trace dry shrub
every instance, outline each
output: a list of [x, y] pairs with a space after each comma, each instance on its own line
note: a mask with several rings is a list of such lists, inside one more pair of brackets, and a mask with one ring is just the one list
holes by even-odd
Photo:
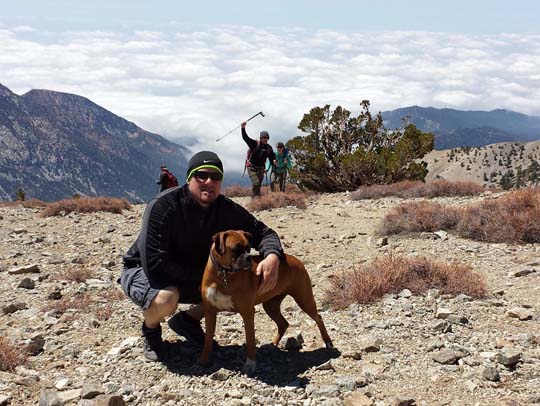
[[373, 303], [380, 299], [386, 294], [400, 292], [404, 289], [408, 289], [415, 294], [420, 294], [432, 288], [439, 289], [442, 293], [453, 295], [464, 294], [474, 297], [483, 297], [486, 293], [486, 285], [482, 276], [472, 270], [469, 266], [457, 263], [440, 263], [432, 261], [424, 257], [409, 258], [393, 254], [377, 258], [368, 264], [337, 276], [332, 279], [331, 286], [326, 293], [326, 300], [335, 308], [342, 309], [353, 303]]
[[94, 278], [95, 274], [93, 270], [86, 267], [79, 267], [77, 268], [71, 268], [61, 273], [61, 278], [68, 281], [80, 283], [84, 282], [88, 279]]
[[403, 181], [388, 185], [376, 185], [360, 187], [357, 191], [351, 193], [352, 200], [373, 199], [391, 196], [405, 198], [420, 197], [427, 198], [461, 196], [471, 196], [478, 195], [486, 191], [487, 189], [476, 183], [468, 181], [459, 182], [452, 182], [445, 180], [436, 180], [431, 182], [409, 181]]
[[362, 186], [357, 190], [351, 193], [351, 200], [375, 199], [390, 196], [403, 197], [404, 192], [418, 186], [423, 182], [417, 181], [409, 181], [408, 180], [386, 185], [380, 185]]
[[41, 208], [45, 207], [49, 204], [48, 203], [44, 201], [38, 199], [32, 198], [33, 199], [24, 200], [8, 201], [4, 201], [0, 202], [0, 207], [8, 207], [21, 206], [27, 208]]
[[[306, 191], [301, 189], [295, 184], [290, 183], [286, 183], [285, 186], [285, 193], [298, 193], [311, 194], [315, 194], [315, 192], [311, 191]], [[276, 187], [277, 188], [278, 188], [277, 184]]]
[[406, 203], [398, 206], [385, 216], [380, 229], [380, 233], [388, 235], [406, 232], [415, 232], [445, 230], [456, 230], [460, 236], [474, 240], [499, 243], [540, 243], [540, 188], [528, 188], [511, 192], [499, 198], [486, 200], [478, 204], [467, 206], [463, 208], [455, 208], [432, 202], [420, 202]]
[[[228, 186], [221, 189], [221, 194], [229, 198], [240, 197], [252, 197], [252, 186], [231, 185], [233, 186]], [[285, 186], [285, 193], [289, 194], [292, 193], [304, 193], [297, 185], [288, 183]], [[272, 193], [269, 186], [261, 186], [261, 195]], [[276, 185], [277, 189], [279, 187]]]
[[488, 189], [477, 183], [469, 181], [460, 181], [452, 182], [445, 180], [435, 180], [435, 181], [424, 183], [420, 182], [418, 186], [406, 191], [404, 197], [424, 197], [428, 198], [439, 197], [468, 196], [474, 196], [486, 192]]
[[111, 304], [106, 304], [96, 309], [94, 313], [97, 320], [101, 321], [105, 321], [110, 319], [110, 318], [114, 312], [114, 310]]
[[66, 199], [48, 204], [42, 214], [45, 217], [71, 213], [72, 212], [84, 213], [95, 212], [108, 212], [120, 214], [124, 209], [130, 210], [131, 206], [127, 200], [118, 198], [100, 197], [80, 197], [78, 198]]
[[456, 228], [458, 233], [464, 237], [480, 241], [492, 242], [521, 243], [540, 243], [540, 188], [535, 188], [516, 190], [497, 199], [485, 201], [477, 205], [468, 207], [464, 209]]
[[420, 201], [420, 202], [405, 203], [396, 207], [387, 214], [384, 218], [380, 229], [380, 233], [385, 235], [396, 234], [404, 232], [415, 232], [434, 231], [446, 229], [453, 229], [458, 222], [460, 210], [455, 208], [444, 206], [435, 202]]
[[44, 201], [37, 199], [34, 198], [22, 201], [19, 202], [21, 206], [25, 207], [26, 208], [41, 208], [45, 207], [49, 204], [48, 203]]
[[126, 299], [126, 296], [124, 292], [120, 289], [116, 288], [113, 288], [106, 291], [106, 296], [107, 300], [112, 302]]
[[90, 307], [94, 302], [94, 301], [89, 295], [85, 294], [77, 294], [71, 298], [65, 297], [61, 298], [60, 300], [56, 300], [43, 306], [41, 310], [45, 312], [49, 311], [53, 311], [62, 314], [66, 312], [69, 309], [89, 311]]
[[259, 211], [282, 207], [293, 206], [304, 210], [307, 206], [305, 199], [305, 195], [303, 193], [293, 192], [289, 193], [285, 192], [273, 192], [261, 196], [250, 201], [247, 206], [251, 211]]
[[17, 366], [26, 364], [27, 359], [27, 353], [19, 347], [12, 344], [4, 337], [0, 336], [0, 371], [14, 371]]
[[251, 196], [252, 192], [252, 191], [251, 187], [238, 185], [234, 185], [223, 188], [222, 187], [221, 194], [229, 198], [240, 197], [247, 197]]

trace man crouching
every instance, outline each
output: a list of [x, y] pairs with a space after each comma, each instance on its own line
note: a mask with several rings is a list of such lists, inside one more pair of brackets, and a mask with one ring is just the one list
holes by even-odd
[[168, 320], [169, 327], [178, 334], [197, 345], [204, 344], [204, 333], [200, 324], [203, 314], [199, 289], [214, 233], [232, 229], [240, 229], [249, 232], [254, 238], [254, 246], [264, 258], [259, 264], [256, 272], [264, 278], [258, 291], [262, 294], [274, 288], [277, 281], [279, 262], [283, 255], [281, 243], [276, 233], [238, 204], [220, 194], [224, 172], [222, 162], [214, 152], [202, 151], [190, 158], [186, 182], [182, 187], [169, 189], [161, 193], [148, 203], [144, 213], [141, 230], [137, 239], [124, 256], [124, 268], [120, 280], [122, 288], [128, 297], [142, 309], [144, 319], [142, 327], [144, 357], [152, 361], [162, 360], [166, 358], [161, 335], [161, 321], [166, 317], [175, 313], [179, 303], [196, 304], [188, 310], [179, 312]]

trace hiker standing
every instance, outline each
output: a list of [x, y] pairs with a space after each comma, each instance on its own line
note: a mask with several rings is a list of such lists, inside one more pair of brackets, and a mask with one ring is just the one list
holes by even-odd
[[275, 155], [275, 159], [273, 162], [273, 166], [271, 178], [271, 189], [274, 193], [276, 182], [279, 186], [279, 191], [284, 193], [288, 170], [292, 168], [291, 160], [287, 149], [282, 142], [277, 142], [276, 147], [277, 151]]
[[261, 196], [261, 188], [265, 172], [265, 167], [267, 159], [272, 163], [275, 159], [275, 154], [270, 144], [268, 144], [269, 136], [268, 131], [261, 131], [259, 142], [249, 137], [245, 129], [247, 122], [242, 122], [241, 127], [242, 137], [248, 146], [248, 158], [245, 163], [252, 185], [252, 198]]
[[156, 183], [162, 186], [161, 187], [160, 193], [167, 189], [173, 187], [178, 186], [178, 182], [176, 177], [170, 172], [166, 166], [163, 165], [160, 167], [161, 171], [160, 178]]

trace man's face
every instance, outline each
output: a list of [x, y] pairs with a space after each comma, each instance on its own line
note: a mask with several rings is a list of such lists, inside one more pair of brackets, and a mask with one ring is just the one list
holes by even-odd
[[201, 206], [206, 207], [213, 203], [220, 193], [222, 181], [222, 177], [220, 172], [211, 168], [206, 168], [195, 171], [188, 182], [189, 190], [195, 199]]
[[267, 136], [261, 136], [260, 138], [260, 142], [263, 144], [267, 144], [269, 140], [269, 137]]

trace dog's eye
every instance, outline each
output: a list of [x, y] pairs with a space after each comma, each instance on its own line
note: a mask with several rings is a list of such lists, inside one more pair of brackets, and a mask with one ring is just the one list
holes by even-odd
[[232, 248], [233, 253], [239, 255], [245, 252], [246, 251], [245, 247], [239, 244]]

